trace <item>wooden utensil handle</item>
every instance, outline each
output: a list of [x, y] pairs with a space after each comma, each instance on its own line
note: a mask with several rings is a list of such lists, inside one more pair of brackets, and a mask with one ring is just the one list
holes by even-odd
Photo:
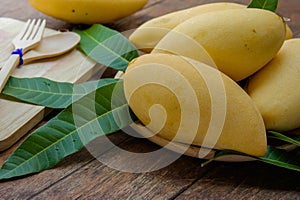
[[13, 72], [15, 68], [19, 65], [20, 60], [19, 55], [12, 54], [9, 58], [5, 63], [1, 70], [0, 71], [0, 93], [1, 93], [4, 87], [10, 76]]

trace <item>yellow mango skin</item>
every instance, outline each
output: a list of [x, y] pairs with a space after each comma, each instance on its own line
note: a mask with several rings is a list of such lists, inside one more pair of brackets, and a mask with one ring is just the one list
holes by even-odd
[[104, 23], [108, 23], [122, 18], [128, 16], [141, 9], [147, 2], [147, 0], [28, 0], [31, 5], [36, 9], [43, 13], [56, 18], [66, 21], [70, 23], [79, 24], [87, 24]]
[[[191, 18], [175, 27], [173, 31], [186, 35], [193, 39], [204, 47], [216, 64], [219, 70], [231, 77], [233, 80], [238, 81], [244, 79], [260, 69], [272, 59], [277, 53], [281, 47], [285, 39], [285, 24], [281, 17], [270, 11], [259, 9], [230, 9], [228, 10], [218, 11], [207, 13]], [[172, 34], [167, 34], [160, 42], [169, 43], [173, 41], [173, 37]]]
[[293, 37], [293, 32], [290, 27], [286, 24], [286, 37], [285, 38], [286, 40], [294, 38]]
[[171, 30], [181, 23], [192, 17], [205, 13], [219, 10], [232, 9], [236, 9], [245, 8], [245, 5], [235, 3], [223, 2], [218, 3], [213, 3], [205, 4], [182, 10], [177, 11], [164, 15], [157, 17], [146, 22], [139, 27], [130, 35], [129, 39], [132, 43], [136, 45], [137, 48], [146, 52], [150, 52], [165, 35]]
[[299, 37], [294, 39], [286, 40], [283, 46], [276, 57], [261, 70], [248, 80], [247, 92], [256, 104], [262, 115], [267, 129], [278, 131], [288, 131], [300, 127], [300, 87], [299, 89], [300, 81], [300, 41]]
[[157, 53], [163, 53], [170, 54], [179, 55], [191, 58], [204, 63], [210, 66], [217, 68], [217, 66], [214, 61], [209, 54], [204, 48], [202, 45], [188, 36], [171, 30], [168, 34], [168, 38], [172, 38], [172, 40], [166, 40], [162, 39], [151, 52], [152, 54]]
[[[265, 154], [267, 148], [265, 128], [263, 120], [258, 110], [251, 99], [243, 89], [227, 76], [215, 69], [203, 63], [198, 62], [196, 63], [190, 59], [175, 55], [158, 53], [144, 55], [139, 57], [130, 63], [124, 75], [124, 89], [126, 98], [131, 108], [136, 115], [151, 131], [168, 140], [172, 140], [181, 126], [185, 131], [181, 134], [177, 135], [175, 141], [189, 144], [202, 145], [212, 119], [212, 108], [221, 108], [216, 110], [218, 115], [224, 111], [225, 115], [223, 116], [217, 116], [217, 123], [224, 120], [220, 130], [220, 136], [217, 141], [208, 136], [208, 140], [211, 145], [206, 147], [217, 149], [229, 149], [238, 151], [255, 156], [261, 156]], [[218, 103], [220, 95], [215, 99], [211, 99], [212, 92], [207, 85], [210, 80], [213, 86], [218, 76], [221, 82], [225, 101]], [[164, 111], [152, 109], [158, 105], [164, 107]], [[197, 111], [201, 114], [198, 122], [194, 116]], [[184, 86], [187, 82], [193, 90], [188, 92], [189, 88]], [[190, 92], [196, 96], [193, 102], [193, 96], [184, 95]], [[198, 70], [202, 71], [208, 70], [209, 73], [199, 74]], [[181, 102], [187, 106], [181, 109]], [[167, 86], [175, 87], [174, 92]], [[194, 134], [191, 129], [196, 126]], [[184, 118], [184, 111], [188, 117]], [[209, 79], [208, 83], [205, 78]], [[213, 106], [212, 102], [216, 102]], [[224, 103], [225, 107], [221, 107]], [[163, 117], [165, 113], [167, 117]]]

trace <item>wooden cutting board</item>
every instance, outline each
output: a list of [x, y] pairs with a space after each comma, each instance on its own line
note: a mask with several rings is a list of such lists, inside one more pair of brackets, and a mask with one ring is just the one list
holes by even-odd
[[[95, 62], [89, 59], [76, 49], [62, 56], [55, 58], [47, 59], [30, 64], [25, 65], [15, 70], [13, 76], [18, 78], [33, 77], [44, 77], [56, 81], [69, 82], [74, 83], [86, 81], [96, 72], [102, 68], [98, 66], [97, 67]], [[45, 107], [12, 101], [0, 95], [0, 152], [8, 148], [24, 135], [45, 117], [47, 110]], [[12, 40], [19, 32], [23, 26], [24, 22], [9, 18], [0, 18], [0, 64], [2, 65], [9, 56], [13, 49]], [[60, 34], [57, 31], [46, 29], [44, 34], [45, 36], [55, 34]]]

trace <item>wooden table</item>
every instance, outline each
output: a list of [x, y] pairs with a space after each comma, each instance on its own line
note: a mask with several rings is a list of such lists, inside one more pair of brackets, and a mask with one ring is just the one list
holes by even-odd
[[[65, 159], [52, 169], [37, 174], [14, 180], [0, 182], [0, 199], [127, 199], [300, 199], [300, 173], [295, 172], [255, 162], [235, 163], [228, 163], [216, 162], [202, 168], [200, 164], [204, 161], [191, 157], [183, 156], [172, 164], [158, 171], [146, 173], [126, 173], [107, 167], [92, 156], [87, 149], [83, 150]], [[147, 20], [165, 13], [200, 4], [218, 1], [206, 0], [149, 0], [148, 5], [142, 10], [129, 17], [106, 25], [119, 31], [123, 31], [134, 28]], [[71, 28], [71, 25], [44, 15], [31, 8], [26, 0], [1, 0], [0, 17], [9, 17], [24, 20], [35, 17], [42, 17], [48, 20], [48, 27], [54, 29]], [[110, 136], [111, 140], [120, 147], [135, 152], [143, 152], [157, 149], [156, 145], [144, 139], [140, 139], [129, 136], [121, 131]], [[300, 0], [279, 1], [279, 13], [283, 16], [290, 18], [289, 26], [293, 29], [296, 38], [300, 36]], [[2, 165], [18, 144], [0, 154], [0, 164]], [[248, 0], [231, 0], [230, 2], [250, 3]], [[40, 126], [56, 114], [54, 113], [38, 125]], [[127, 162], [120, 158], [119, 163]]]

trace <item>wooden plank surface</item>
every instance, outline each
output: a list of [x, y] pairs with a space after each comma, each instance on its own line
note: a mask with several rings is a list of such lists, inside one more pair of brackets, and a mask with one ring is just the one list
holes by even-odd
[[[31, 176], [27, 176], [20, 179], [0, 182], [0, 199], [218, 199], [300, 199], [300, 173], [295, 172], [255, 162], [237, 163], [229, 163], [217, 162], [200, 168], [201, 160], [194, 158], [183, 156], [172, 164], [158, 171], [138, 174], [122, 172], [111, 168], [100, 162], [89, 153], [88, 148], [70, 156], [52, 169]], [[159, 15], [184, 8], [209, 2], [218, 2], [206, 0], [150, 0], [148, 5], [142, 10], [129, 17], [107, 25], [119, 31], [125, 31], [136, 27], [147, 20]], [[34, 10], [28, 5], [26, 0], [4, 0], [0, 8], [0, 16], [12, 17], [23, 20], [34, 17], [45, 17], [49, 20], [48, 27], [56, 29], [73, 27], [71, 25], [44, 15]], [[154, 151], [158, 148], [155, 144], [143, 139], [132, 138], [121, 131], [110, 136], [111, 140], [118, 146], [129, 151], [140, 152]], [[300, 37], [300, 0], [279, 1], [279, 13], [283, 16], [292, 19], [289, 23], [296, 37]], [[0, 164], [2, 164], [21, 141], [0, 155]], [[111, 156], [115, 149], [108, 149], [101, 151], [100, 156]], [[40, 126], [56, 114], [54, 113], [38, 125]], [[118, 163], [123, 164], [128, 160], [117, 158]], [[231, 1], [246, 4], [250, 1], [242, 0]], [[90, 144], [90, 148], [97, 148], [97, 142]]]

